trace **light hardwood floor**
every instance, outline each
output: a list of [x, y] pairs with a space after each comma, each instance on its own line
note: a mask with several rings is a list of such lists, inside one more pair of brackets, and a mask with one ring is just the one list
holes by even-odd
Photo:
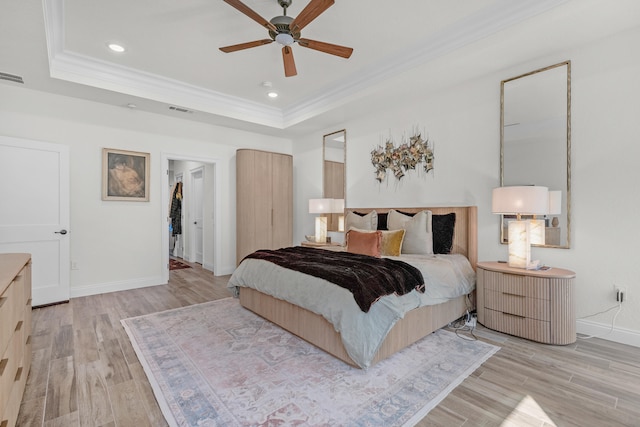
[[[18, 426], [108, 426], [137, 427], [166, 425], [147, 379], [120, 323], [121, 319], [204, 302], [230, 296], [226, 288], [228, 277], [217, 277], [192, 263], [195, 268], [171, 271], [169, 285], [72, 299], [69, 303], [33, 310], [33, 361], [18, 421]], [[419, 426], [618, 426], [640, 426], [640, 349], [599, 339], [583, 340], [568, 346], [548, 346], [497, 333], [479, 326], [475, 333], [480, 339], [501, 346], [501, 350], [474, 372], [420, 422]]]

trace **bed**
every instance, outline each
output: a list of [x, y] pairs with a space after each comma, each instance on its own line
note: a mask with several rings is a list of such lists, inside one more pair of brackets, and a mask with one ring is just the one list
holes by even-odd
[[[477, 260], [477, 208], [473, 206], [457, 207], [433, 207], [393, 208], [406, 214], [417, 214], [426, 210], [437, 216], [455, 215], [450, 255], [436, 255], [431, 257], [438, 263], [465, 264], [473, 276], [473, 284], [454, 297], [445, 296], [427, 301], [425, 297], [414, 292], [400, 297], [392, 296], [382, 298], [372, 305], [369, 313], [359, 313], [356, 322], [367, 321], [377, 321], [377, 317], [395, 317], [388, 328], [381, 333], [377, 332], [369, 345], [369, 333], [364, 334], [367, 338], [355, 345], [358, 354], [354, 354], [354, 345], [345, 343], [343, 337], [354, 335], [353, 331], [342, 329], [340, 322], [343, 316], [334, 314], [335, 310], [331, 305], [336, 301], [346, 301], [345, 289], [297, 271], [291, 271], [262, 260], [244, 260], [238, 267], [229, 281], [229, 287], [239, 299], [242, 306], [278, 325], [349, 364], [362, 368], [367, 368], [464, 315], [466, 311], [475, 307], [475, 276], [474, 271]], [[316, 289], [312, 297], [290, 297], [290, 288], [282, 284], [287, 282], [309, 285], [309, 289]], [[387, 215], [392, 208], [350, 208], [345, 210], [345, 215], [367, 215], [374, 211], [381, 217]], [[408, 308], [399, 315], [388, 313], [388, 306], [398, 307], [402, 306]], [[405, 261], [408, 256], [403, 255], [397, 259]], [[318, 304], [327, 304], [319, 309]], [[465, 271], [468, 282], [470, 275]], [[352, 300], [343, 304], [353, 304]], [[318, 252], [324, 249], [311, 249]], [[368, 347], [361, 351], [360, 346]]]

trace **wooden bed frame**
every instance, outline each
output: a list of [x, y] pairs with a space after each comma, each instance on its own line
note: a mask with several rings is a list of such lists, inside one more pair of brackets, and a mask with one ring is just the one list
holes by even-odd
[[[262, 293], [251, 288], [241, 287], [239, 296], [241, 305], [351, 365], [357, 366], [349, 356], [344, 348], [340, 335], [328, 321], [321, 316], [293, 304]], [[470, 306], [475, 307], [474, 292], [438, 305], [422, 307], [411, 311], [402, 319], [397, 322], [389, 333], [372, 361], [371, 366], [462, 316]], [[373, 210], [379, 213], [385, 213], [392, 209], [396, 209], [403, 212], [414, 213], [427, 209], [436, 214], [456, 213], [456, 220], [452, 253], [466, 255], [475, 270], [477, 259], [477, 206], [465, 207], [428, 207], [410, 208], [349, 208], [344, 212], [355, 211], [361, 213], [367, 213]]]

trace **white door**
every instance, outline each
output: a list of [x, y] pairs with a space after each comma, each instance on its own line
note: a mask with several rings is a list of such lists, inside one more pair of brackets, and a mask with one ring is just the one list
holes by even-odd
[[33, 306], [42, 305], [69, 300], [69, 152], [66, 146], [29, 140], [0, 136], [0, 253], [30, 253], [32, 257], [32, 284]]
[[204, 241], [203, 237], [204, 203], [203, 205], [204, 189], [204, 184], [203, 169], [199, 168], [191, 172], [191, 206], [193, 214], [192, 217], [192, 231], [191, 233], [193, 245], [191, 253], [195, 256], [192, 261], [202, 264], [203, 262], [203, 245]]

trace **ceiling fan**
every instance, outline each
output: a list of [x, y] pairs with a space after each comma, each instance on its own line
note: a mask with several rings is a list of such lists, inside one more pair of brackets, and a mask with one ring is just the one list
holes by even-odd
[[223, 0], [228, 4], [235, 8], [267, 29], [269, 33], [270, 39], [264, 39], [219, 48], [223, 52], [228, 53], [272, 43], [275, 41], [282, 45], [282, 51], [285, 73], [286, 77], [295, 76], [297, 73], [291, 45], [296, 42], [301, 46], [345, 58], [349, 58], [353, 52], [352, 48], [337, 45], [308, 39], [301, 38], [301, 30], [333, 4], [335, 0], [311, 0], [296, 18], [287, 17], [287, 9], [291, 4], [293, 0], [276, 0], [283, 9], [283, 15], [274, 17], [269, 22], [239, 0]]

